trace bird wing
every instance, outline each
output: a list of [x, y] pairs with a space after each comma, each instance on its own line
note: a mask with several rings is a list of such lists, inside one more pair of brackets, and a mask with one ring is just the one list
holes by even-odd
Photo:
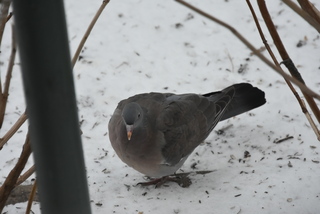
[[220, 120], [227, 106], [232, 98], [234, 92], [231, 87], [230, 90], [221, 94], [215, 93], [216, 98], [212, 100], [204, 96], [194, 94], [174, 95], [170, 95], [163, 104], [163, 108], [156, 121], [158, 130], [164, 133], [165, 144], [162, 150], [163, 157], [164, 157], [167, 164], [171, 165], [175, 165], [183, 158], [187, 156], [202, 142], [203, 142], [215, 126]]

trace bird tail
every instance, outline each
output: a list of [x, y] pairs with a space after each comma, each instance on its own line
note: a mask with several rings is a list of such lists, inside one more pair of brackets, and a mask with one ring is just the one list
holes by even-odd
[[240, 84], [235, 84], [225, 89], [220, 92], [208, 93], [210, 94], [203, 95], [215, 99], [213, 100], [218, 100], [222, 99], [225, 95], [230, 94], [230, 92], [234, 91], [234, 94], [230, 102], [226, 107], [226, 109], [221, 118], [220, 121], [227, 119], [248, 111], [258, 107], [266, 103], [265, 94], [264, 92], [248, 83], [238, 83]]

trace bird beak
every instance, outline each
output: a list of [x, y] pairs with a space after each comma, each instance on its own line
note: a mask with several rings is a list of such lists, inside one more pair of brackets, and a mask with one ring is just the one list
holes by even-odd
[[126, 125], [127, 133], [127, 137], [130, 142], [131, 138], [133, 131], [133, 125]]

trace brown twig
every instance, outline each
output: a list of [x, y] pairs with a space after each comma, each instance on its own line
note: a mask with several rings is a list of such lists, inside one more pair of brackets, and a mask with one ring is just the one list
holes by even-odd
[[33, 185], [32, 190], [29, 197], [27, 206], [26, 210], [26, 214], [30, 214], [31, 209], [32, 205], [32, 203], [36, 194], [37, 184], [37, 182], [36, 179]]
[[26, 121], [27, 117], [26, 113], [24, 112], [16, 122], [11, 128], [3, 137], [3, 138], [0, 139], [0, 150], [2, 149], [4, 145], [15, 133], [21, 126], [25, 121]]
[[319, 24], [320, 24], [320, 13], [314, 5], [307, 0], [298, 0], [298, 2], [303, 10], [307, 12], [314, 20], [316, 22]]
[[274, 70], [281, 75], [286, 79], [292, 82], [297, 85], [300, 89], [311, 96], [316, 98], [320, 101], [320, 95], [315, 92], [294, 78], [284, 72], [270, 61], [263, 55], [247, 40], [233, 28], [233, 27], [210, 15], [182, 0], [175, 0], [178, 2], [194, 11], [219, 24], [227, 28], [228, 29], [236, 36], [257, 56], [264, 62]]
[[279, 144], [287, 140], [292, 139], [293, 139], [293, 136], [287, 136], [287, 137], [280, 139], [273, 140], [275, 141], [272, 143]]
[[8, 18], [8, 12], [10, 7], [11, 1], [12, 0], [2, 0], [0, 9], [0, 16], [1, 14], [0, 19], [0, 47], [1, 45], [2, 39], [6, 23], [8, 19], [7, 16]]
[[290, 0], [282, 0], [283, 2], [295, 12], [299, 15], [307, 22], [312, 26], [320, 33], [320, 23], [318, 23], [306, 12], [300, 8], [297, 4]]
[[[320, 140], [319, 135], [319, 130], [315, 129], [316, 127], [313, 120], [308, 111], [303, 101], [300, 97], [298, 93], [290, 82], [285, 79], [286, 82], [292, 92], [296, 98], [302, 110], [312, 127], [318, 139]], [[247, 3], [251, 12], [261, 38], [268, 52], [273, 60], [275, 65], [279, 67], [281, 69], [280, 65], [272, 51], [264, 36], [263, 32], [261, 28], [256, 15], [252, 6], [250, 2], [250, 0], [247, 0]]]
[[7, 17], [6, 19], [6, 23], [7, 22], [12, 18], [13, 14], [14, 13], [10, 12]]
[[24, 174], [19, 177], [16, 184], [15, 185], [15, 186], [19, 186], [21, 184], [32, 175], [35, 171], [35, 167], [34, 165], [28, 169]]
[[72, 60], [72, 66], [74, 67], [75, 64], [85, 43], [95, 24], [105, 7], [109, 2], [111, 0], [104, 0], [102, 3], [102, 4], [98, 10], [90, 24], [81, 41], [76, 51]]
[[16, 42], [14, 28], [12, 25], [12, 40], [11, 49], [11, 53], [8, 66], [5, 83], [4, 84], [4, 89], [1, 97], [0, 104], [0, 129], [2, 126], [3, 122], [6, 108], [7, 104], [7, 101], [9, 93], [9, 88], [11, 80], [12, 72], [14, 64], [16, 53]]
[[11, 192], [14, 188], [18, 178], [24, 168], [27, 161], [31, 153], [31, 149], [30, 142], [29, 134], [27, 134], [26, 140], [24, 145], [19, 159], [15, 166], [8, 175], [3, 184], [0, 188], [0, 213], [2, 213], [2, 211], [9, 196]]
[[[294, 65], [287, 52], [275, 27], [272, 20], [267, 8], [264, 0], [257, 0], [260, 11], [266, 24], [270, 34], [279, 53], [283, 61], [283, 63], [288, 69], [291, 75], [305, 85], [305, 83], [301, 75], [298, 70]], [[318, 121], [319, 123], [320, 121], [320, 111], [314, 99], [307, 93], [303, 91], [302, 92], [303, 94]]]
[[[320, 141], [320, 131], [315, 124], [310, 114], [307, 112], [305, 115], [309, 122], [311, 126], [317, 137], [318, 141]], [[302, 101], [304, 106], [305, 106], [305, 104], [303, 100], [300, 101]]]

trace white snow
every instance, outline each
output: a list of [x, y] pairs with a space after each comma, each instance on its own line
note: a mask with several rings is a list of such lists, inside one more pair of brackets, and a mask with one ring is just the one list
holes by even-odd
[[[74, 74], [84, 150], [91, 201], [92, 213], [204, 213], [242, 213], [318, 213], [320, 208], [320, 145], [295, 99], [282, 78], [261, 61], [229, 31], [174, 1], [113, 0], [107, 6], [94, 28], [74, 69]], [[199, 146], [182, 167], [182, 171], [216, 170], [206, 175], [191, 175], [192, 185], [188, 188], [181, 188], [175, 183], [169, 183], [159, 188], [134, 186], [138, 182], [143, 181], [143, 175], [122, 163], [111, 147], [108, 136], [107, 125], [111, 115], [119, 101], [135, 94], [152, 91], [182, 93], [191, 92], [200, 94], [218, 90], [238, 82], [249, 82], [265, 91], [267, 102], [264, 106], [218, 124], [215, 131], [233, 124], [221, 136], [213, 131], [204, 144]], [[268, 1], [267, 6], [290, 56], [299, 69], [308, 86], [320, 94], [320, 80], [319, 76], [320, 60], [320, 38], [318, 33], [289, 8], [279, 1]], [[257, 48], [263, 46], [245, 1], [227, 1], [191, 0], [190, 3], [233, 26]], [[102, 1], [66, 0], [65, 3], [71, 51], [73, 55], [86, 29]], [[12, 79], [8, 106], [4, 124], [0, 136], [5, 133], [25, 110], [20, 72], [20, 63], [17, 59]], [[19, 157], [28, 126], [24, 125], [0, 152], [0, 185]], [[8, 24], [2, 44], [1, 65], [1, 77], [3, 81], [10, 50], [10, 28]], [[7, 206], [3, 212], [20, 214], [25, 212], [26, 202]], [[282, 139], [288, 135], [294, 138], [278, 144], [273, 143], [277, 139]], [[40, 213], [39, 203], [35, 202], [32, 208], [34, 213]], [[265, 29], [265, 36], [275, 52], [272, 40]], [[301, 40], [307, 43], [299, 48], [295, 45]], [[264, 26], [260, 13], [256, 9], [260, 23]], [[244, 158], [244, 151], [249, 151], [251, 157]], [[241, 66], [246, 66], [242, 73], [237, 72]], [[33, 166], [31, 159], [26, 168]], [[33, 176], [25, 183], [32, 183]], [[196, 170], [190, 167], [196, 162]]]

